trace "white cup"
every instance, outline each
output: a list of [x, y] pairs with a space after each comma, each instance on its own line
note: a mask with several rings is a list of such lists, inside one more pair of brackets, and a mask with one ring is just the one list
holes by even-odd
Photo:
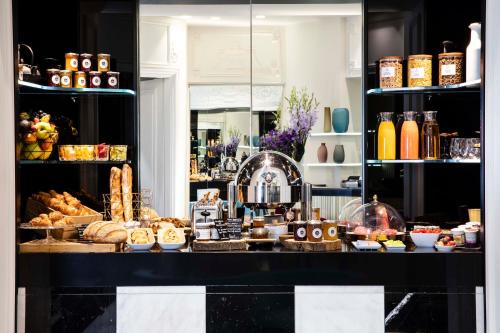
[[465, 242], [467, 247], [475, 247], [477, 246], [478, 236], [478, 229], [469, 229], [465, 230]]

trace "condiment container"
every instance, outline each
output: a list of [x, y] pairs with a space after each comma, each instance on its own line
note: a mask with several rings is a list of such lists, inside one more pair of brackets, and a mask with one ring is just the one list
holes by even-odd
[[417, 55], [410, 55], [408, 58], [408, 87], [432, 86], [432, 55], [421, 54]]
[[60, 76], [60, 85], [61, 87], [70, 88], [72, 87], [72, 73], [74, 73], [70, 70], [60, 70], [59, 74]]
[[465, 236], [465, 243], [466, 247], [470, 248], [474, 248], [478, 246], [478, 229], [474, 228], [468, 228], [464, 230]]
[[97, 144], [99, 145], [95, 145], [94, 153], [95, 157], [95, 160], [100, 161], [105, 161], [109, 160], [109, 150], [110, 146], [105, 144]]
[[90, 88], [100, 88], [102, 80], [101, 79], [101, 72], [97, 71], [90, 71], [89, 74], [89, 84]]
[[47, 79], [48, 86], [57, 87], [61, 86], [60, 85], [60, 70], [58, 69], [47, 69], [47, 75], [48, 81]]
[[253, 219], [253, 227], [256, 228], [260, 228], [264, 227], [265, 223], [265, 218], [262, 216], [255, 216]]
[[464, 56], [462, 52], [452, 52], [448, 53], [442, 53], [438, 55], [439, 65], [439, 85], [444, 86], [454, 84], [458, 84], [463, 82], [464, 66], [463, 67], [464, 60]]
[[74, 73], [74, 77], [73, 84], [75, 88], [87, 88], [86, 73], [82, 71], [78, 71]]
[[337, 222], [332, 220], [325, 220], [322, 225], [322, 229], [323, 237], [326, 240], [332, 241], [338, 239], [337, 226]]
[[125, 161], [127, 158], [127, 145], [111, 145], [110, 148], [110, 158], [108, 158], [112, 161]]
[[110, 69], [110, 54], [107, 54], [101, 53], [97, 55], [98, 63], [98, 71], [103, 72], [108, 72]]
[[320, 220], [321, 216], [320, 215], [320, 208], [312, 208], [312, 219], [315, 220]]
[[306, 241], [307, 239], [306, 222], [304, 221], [296, 221], [293, 223], [294, 229], [294, 240], [297, 241]]
[[451, 231], [453, 235], [453, 239], [455, 242], [457, 247], [458, 246], [464, 246], [465, 242], [465, 234], [464, 230], [457, 228], [452, 228]]
[[307, 240], [311, 242], [321, 242], [323, 237], [322, 226], [322, 225], [321, 221], [312, 220], [307, 222]]
[[78, 71], [78, 64], [79, 54], [70, 52], [65, 54], [65, 69], [67, 70], [74, 71]]
[[62, 161], [75, 161], [76, 159], [76, 154], [73, 145], [60, 145], [58, 146], [59, 160]]
[[119, 72], [114, 72], [108, 71], [107, 74], [107, 88], [111, 88], [115, 89], [119, 88]]
[[211, 238], [211, 232], [210, 223], [197, 223], [196, 226], [195, 236], [197, 240], [202, 241], [209, 241]]
[[90, 161], [94, 160], [94, 146], [92, 145], [75, 145], [74, 147], [76, 158], [76, 160], [81, 161]]
[[398, 56], [388, 56], [380, 59], [379, 64], [379, 78], [380, 88], [399, 88], [403, 86], [403, 58]]
[[84, 53], [82, 55], [81, 53], [79, 57], [80, 67], [80, 71], [86, 72], [90, 72], [92, 67], [92, 54]]

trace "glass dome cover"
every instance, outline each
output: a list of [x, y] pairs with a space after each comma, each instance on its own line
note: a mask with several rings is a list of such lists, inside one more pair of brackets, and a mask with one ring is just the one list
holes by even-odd
[[357, 208], [352, 213], [348, 219], [347, 228], [347, 232], [352, 233], [357, 236], [364, 236], [369, 239], [378, 240], [382, 240], [396, 237], [396, 236], [404, 234], [406, 227], [405, 222], [396, 209], [389, 205], [378, 201], [376, 194], [372, 201]]
[[351, 200], [344, 205], [340, 210], [339, 217], [339, 223], [343, 225], [347, 225], [350, 217], [354, 211], [360, 207], [363, 203], [361, 198], [356, 198], [352, 200]]

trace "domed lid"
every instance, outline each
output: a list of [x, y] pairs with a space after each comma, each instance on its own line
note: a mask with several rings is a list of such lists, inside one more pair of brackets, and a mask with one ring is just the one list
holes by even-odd
[[360, 198], [356, 198], [346, 203], [340, 210], [339, 216], [339, 220], [341, 224], [347, 224], [349, 219], [353, 212], [361, 206], [362, 206], [362, 199]]

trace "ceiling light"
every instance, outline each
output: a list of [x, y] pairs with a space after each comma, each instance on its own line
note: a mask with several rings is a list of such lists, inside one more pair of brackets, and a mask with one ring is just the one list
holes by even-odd
[[210, 17], [210, 19], [216, 21], [216, 20], [220, 20], [220, 17], [214, 16], [212, 17]]
[[258, 19], [264, 19], [267, 17], [264, 15], [256, 15], [255, 18]]

